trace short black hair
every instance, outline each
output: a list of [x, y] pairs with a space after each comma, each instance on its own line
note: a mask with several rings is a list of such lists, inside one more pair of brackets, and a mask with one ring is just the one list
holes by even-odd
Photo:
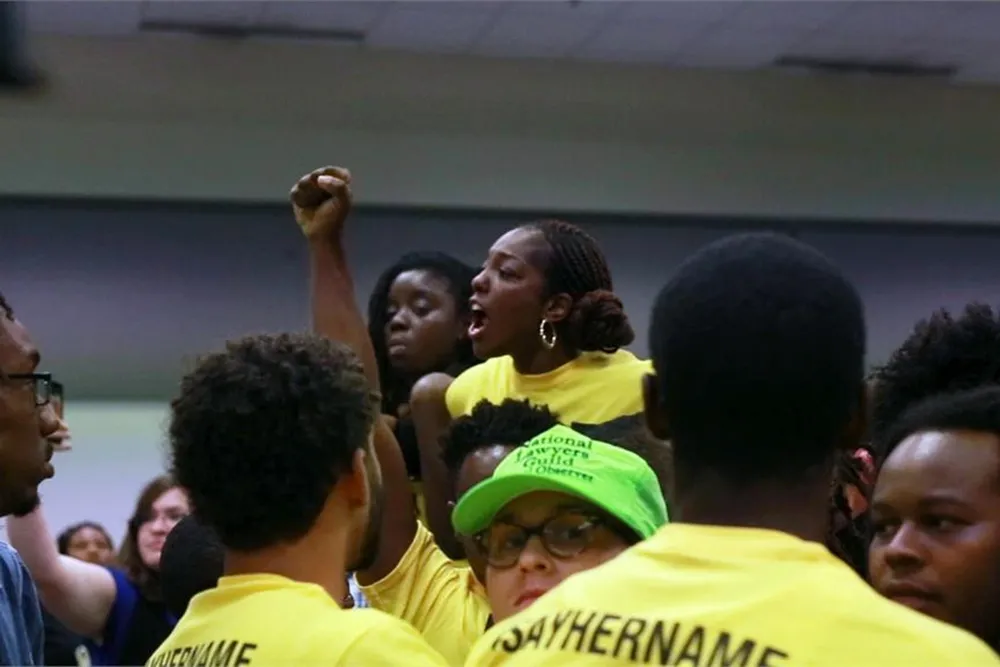
[[14, 312], [12, 308], [9, 304], [4, 295], [0, 292], [0, 312], [8, 319], [14, 319]]
[[970, 431], [991, 433], [1000, 437], [1000, 385], [978, 387], [974, 389], [933, 396], [913, 405], [903, 413], [886, 435], [886, 458], [904, 440], [913, 434], [930, 431]]
[[[400, 274], [409, 271], [421, 270], [429, 272], [441, 278], [447, 283], [449, 292], [455, 302], [456, 313], [467, 316], [472, 292], [471, 284], [477, 272], [475, 268], [446, 253], [434, 251], [419, 251], [405, 254], [381, 273], [371, 293], [368, 303], [368, 329], [379, 370], [380, 388], [383, 394], [382, 412], [393, 416], [401, 404], [408, 402], [410, 387], [402, 385], [394, 377], [386, 345], [385, 329], [388, 322], [389, 295], [392, 284]], [[456, 357], [453, 368], [436, 370], [456, 376], [479, 361], [472, 352], [471, 340], [466, 339], [457, 342]]]
[[477, 403], [469, 414], [454, 420], [442, 439], [442, 458], [453, 479], [467, 457], [479, 449], [495, 445], [519, 446], [558, 424], [558, 418], [545, 405], [535, 405], [527, 400], [507, 399], [497, 405], [484, 400]]
[[619, 417], [600, 424], [575, 423], [571, 425], [572, 429], [590, 438], [609, 443], [632, 452], [643, 458], [655, 473], [659, 482], [661, 491], [669, 507], [674, 497], [674, 472], [672, 448], [668, 442], [656, 438], [647, 428], [640, 414]]
[[372, 391], [358, 356], [345, 345], [311, 333], [248, 336], [226, 344], [224, 351], [207, 355], [181, 382], [179, 395], [172, 401], [169, 434], [172, 469], [180, 485], [188, 490], [196, 516], [213, 529], [229, 550], [249, 551], [301, 538], [312, 528], [340, 474], [351, 470], [356, 450], [369, 448], [379, 397]]
[[540, 232], [550, 251], [545, 267], [547, 293], [552, 294], [567, 293], [573, 300], [573, 307], [566, 321], [560, 324], [558, 331], [568, 348], [575, 350], [612, 352], [633, 342], [635, 335], [620, 299], [615, 295], [610, 269], [604, 254], [596, 240], [577, 226], [562, 220], [546, 219], [524, 226]]
[[169, 533], [162, 548], [159, 567], [164, 601], [170, 613], [179, 618], [184, 614], [191, 599], [197, 594], [215, 587], [224, 570], [224, 547], [213, 530], [199, 522], [196, 517], [189, 515], [179, 521]]
[[871, 424], [872, 442], [880, 459], [886, 455], [888, 433], [906, 410], [931, 396], [957, 392], [987, 385], [1000, 385], [1000, 312], [984, 303], [971, 303], [956, 317], [945, 309], [938, 310], [928, 318], [918, 322], [911, 333], [885, 364], [877, 368], [873, 375], [874, 387]]
[[787, 478], [830, 459], [852, 419], [862, 407], [866, 334], [862, 301], [856, 289], [830, 260], [814, 249], [786, 236], [770, 233], [734, 235], [708, 245], [686, 260], [658, 294], [651, 317], [650, 342], [662, 418], [669, 428], [679, 478], [684, 484], [690, 472], [709, 470], [733, 480]]

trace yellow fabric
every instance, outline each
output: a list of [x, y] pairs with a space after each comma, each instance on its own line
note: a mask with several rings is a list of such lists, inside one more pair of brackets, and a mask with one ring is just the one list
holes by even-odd
[[[484, 591], [470, 568], [461, 566], [450, 560], [437, 546], [431, 533], [420, 523], [414, 540], [394, 570], [378, 582], [360, 588], [371, 606], [410, 623], [423, 635], [424, 639], [452, 665], [462, 665], [472, 645], [484, 633], [490, 614], [490, 607]], [[400, 655], [395, 665], [410, 665], [405, 656]]]
[[216, 588], [197, 594], [171, 634], [147, 662], [147, 667], [178, 667], [190, 665], [399, 665], [402, 659], [407, 666], [440, 667], [446, 664], [443, 658], [432, 650], [412, 627], [384, 613], [367, 609], [344, 611], [320, 586], [296, 582], [280, 576], [263, 574], [223, 577]]
[[537, 375], [520, 375], [514, 368], [512, 358], [508, 356], [490, 359], [465, 371], [453, 381], [446, 393], [448, 411], [453, 419], [470, 413], [476, 404], [485, 399], [495, 405], [506, 399], [530, 400], [534, 404], [547, 406], [565, 423], [577, 422], [596, 424], [642, 412], [641, 378], [652, 371], [651, 362], [639, 359], [624, 349], [612, 354], [586, 353], [548, 373]]
[[998, 667], [1000, 659], [983, 643], [971, 635], [880, 597], [846, 565], [821, 546], [774, 531], [673, 524], [603, 566], [571, 577], [523, 612], [497, 625], [475, 645], [466, 664], [470, 667], [542, 665], [583, 667], [597, 665], [653, 664], [748, 667]]
[[[425, 527], [427, 524], [426, 497], [423, 491], [423, 482], [420, 480], [411, 480], [411, 485], [414, 493], [418, 519]], [[452, 561], [457, 567], [468, 567], [468, 560], [464, 560]]]

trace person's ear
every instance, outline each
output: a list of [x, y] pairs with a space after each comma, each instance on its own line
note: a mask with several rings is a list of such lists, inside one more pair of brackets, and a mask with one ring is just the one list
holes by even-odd
[[573, 299], [567, 294], [561, 293], [551, 296], [546, 302], [543, 309], [543, 318], [552, 324], [556, 324], [566, 319], [572, 310], [573, 304]]

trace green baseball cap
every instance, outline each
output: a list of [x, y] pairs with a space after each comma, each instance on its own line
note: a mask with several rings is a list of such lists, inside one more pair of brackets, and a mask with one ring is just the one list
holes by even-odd
[[647, 538], [669, 521], [667, 506], [655, 473], [641, 456], [617, 446], [592, 439], [564, 425], [557, 425], [514, 450], [503, 460], [489, 479], [484, 480], [464, 494], [455, 507], [452, 516], [453, 527], [460, 534], [475, 535], [488, 527], [498, 513], [510, 502], [528, 493], [538, 491], [556, 491], [579, 497], [595, 505], [633, 529], [641, 538]]

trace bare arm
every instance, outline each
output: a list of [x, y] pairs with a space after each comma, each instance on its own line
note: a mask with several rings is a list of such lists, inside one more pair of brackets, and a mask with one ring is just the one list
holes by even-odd
[[[379, 390], [378, 371], [375, 354], [363, 319], [354, 297], [354, 287], [342, 241], [342, 230], [351, 206], [350, 175], [345, 169], [324, 168], [302, 178], [291, 192], [297, 220], [309, 240], [312, 271], [311, 300], [314, 331], [351, 347], [360, 356], [372, 389]], [[394, 569], [405, 554], [416, 534], [416, 509], [403, 455], [387, 420], [384, 416], [376, 425], [374, 447], [382, 472], [387, 511], [382, 513], [379, 553], [374, 564], [364, 571], [356, 573], [359, 583], [366, 585], [380, 580]], [[320, 180], [320, 176], [332, 176], [333, 180]]]
[[113, 577], [105, 568], [59, 554], [41, 508], [25, 516], [7, 518], [7, 530], [10, 543], [20, 554], [37, 586], [41, 600], [47, 610], [72, 631], [89, 638], [101, 639], [116, 596], [116, 587]]
[[464, 552], [454, 533], [451, 524], [451, 502], [453, 498], [453, 483], [441, 456], [441, 439], [452, 421], [445, 402], [445, 395], [454, 378], [442, 373], [434, 373], [423, 377], [414, 385], [410, 399], [411, 416], [417, 433], [428, 526], [441, 550], [452, 559], [464, 559]]

